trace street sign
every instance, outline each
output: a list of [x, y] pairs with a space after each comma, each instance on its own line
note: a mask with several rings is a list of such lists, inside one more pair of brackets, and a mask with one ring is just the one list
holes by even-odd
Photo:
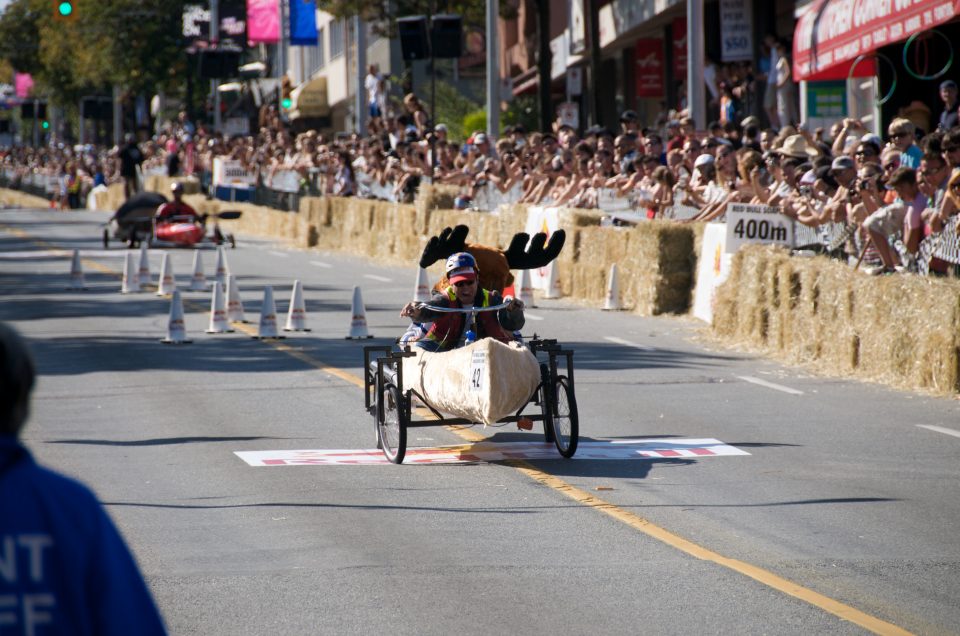
[[788, 248], [793, 248], [794, 232], [794, 220], [780, 213], [780, 208], [753, 204], [732, 204], [727, 205], [726, 216], [727, 233], [726, 238], [726, 253], [735, 253], [743, 244], [776, 244]]

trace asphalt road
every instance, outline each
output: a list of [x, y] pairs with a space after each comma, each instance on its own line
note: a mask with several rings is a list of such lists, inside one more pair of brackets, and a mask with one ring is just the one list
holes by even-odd
[[[250, 321], [257, 318], [265, 285], [274, 285], [279, 313], [284, 314], [294, 278], [303, 282], [310, 328], [279, 343], [254, 340], [246, 333], [207, 335], [209, 293], [183, 291], [190, 345], [162, 346], [170, 302], [151, 293], [119, 294], [123, 249], [100, 247], [101, 213], [0, 210], [0, 316], [29, 338], [41, 375], [25, 440], [39, 460], [92, 486], [133, 549], [172, 634], [332, 634], [388, 632], [397, 634], [880, 633], [960, 634], [960, 402], [822, 376], [710, 345], [697, 321], [684, 318], [645, 318], [584, 308], [560, 301], [539, 301], [523, 332], [552, 336], [574, 350], [582, 444], [578, 457], [445, 465], [323, 465], [249, 466], [236, 451], [372, 449], [373, 429], [360, 386], [363, 344], [387, 344], [406, 327], [397, 312], [414, 290], [415, 269], [382, 266], [349, 255], [303, 251], [244, 236], [228, 254]], [[686, 439], [715, 439], [749, 454], [591, 458], [632, 441], [666, 440], [682, 447]], [[457, 432], [439, 426], [411, 430], [411, 447], [459, 444], [480, 434], [498, 443], [542, 441], [542, 435], [506, 426]], [[373, 341], [347, 341], [352, 286], [361, 285]], [[69, 251], [80, 248], [89, 291], [68, 293]], [[192, 250], [169, 251], [182, 288], [191, 270]], [[156, 278], [161, 253], [154, 249], [150, 264]], [[210, 277], [216, 252], [203, 252]]]

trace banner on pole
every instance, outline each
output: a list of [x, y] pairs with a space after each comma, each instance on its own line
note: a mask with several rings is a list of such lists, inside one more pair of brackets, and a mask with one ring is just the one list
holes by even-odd
[[261, 43], [274, 44], [280, 40], [280, 15], [279, 0], [247, 0], [247, 23], [248, 43], [253, 44]]
[[316, 18], [316, 4], [314, 0], [291, 0], [289, 5], [290, 13], [290, 44], [298, 46], [318, 46], [318, 36]]

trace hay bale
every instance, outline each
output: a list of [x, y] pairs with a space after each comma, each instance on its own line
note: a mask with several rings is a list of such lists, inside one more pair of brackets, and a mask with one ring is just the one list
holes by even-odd
[[873, 278], [854, 271], [844, 264], [827, 258], [795, 259], [780, 250], [753, 246], [742, 249], [734, 258], [729, 279], [718, 290], [713, 329], [715, 334], [735, 343], [758, 348], [788, 361], [810, 363], [818, 370], [835, 375], [849, 375], [911, 389], [954, 394], [960, 391], [960, 281], [933, 279], [910, 275]]

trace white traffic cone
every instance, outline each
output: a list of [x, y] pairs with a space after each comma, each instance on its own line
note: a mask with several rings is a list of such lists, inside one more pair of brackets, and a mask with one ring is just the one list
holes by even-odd
[[289, 306], [286, 324], [283, 331], [311, 331], [306, 326], [306, 312], [305, 301], [303, 295], [301, 282], [295, 279]]
[[264, 296], [262, 304], [257, 336], [253, 336], [258, 339], [277, 338], [284, 338], [278, 334], [276, 311], [273, 295], [273, 291], [271, 286], [266, 286], [264, 290]]
[[195, 250], [193, 265], [193, 272], [188, 289], [192, 291], [207, 291], [207, 283], [203, 268], [201, 250]]
[[158, 282], [157, 296], [170, 296], [176, 289], [176, 283], [171, 260], [168, 253], [164, 251], [160, 271], [160, 276]]
[[179, 290], [174, 290], [172, 294], [171, 307], [168, 324], [168, 330], [167, 337], [161, 340], [162, 343], [169, 344], [187, 344], [193, 342], [186, 338], [186, 334], [183, 307]]
[[219, 246], [217, 249], [217, 257], [215, 273], [216, 281], [220, 283], [224, 287], [226, 287], [226, 278], [229, 273], [229, 268], [223, 247]]
[[219, 282], [215, 282], [212, 293], [211, 299], [210, 322], [206, 333], [232, 333], [234, 329], [231, 329], [227, 319], [226, 304], [223, 288]]
[[346, 339], [365, 339], [374, 337], [368, 331], [365, 308], [362, 298], [361, 291], [359, 286], [354, 286], [351, 313], [352, 317], [351, 321], [350, 332]]
[[420, 266], [418, 274], [414, 298], [414, 302], [429, 302], [431, 298], [431, 290], [426, 270]]
[[618, 271], [616, 263], [611, 265], [608, 279], [608, 283], [605, 302], [603, 310], [608, 311], [618, 311], [621, 309], [620, 300], [620, 296], [618, 278]]
[[228, 273], [227, 278], [226, 292], [227, 300], [227, 319], [231, 322], [235, 322], [246, 323], [245, 313], [241, 298], [237, 281], [234, 275]]
[[519, 282], [514, 284], [517, 292], [517, 298], [527, 307], [536, 308], [530, 271], [526, 268], [519, 271]]
[[146, 243], [141, 242], [140, 249], [140, 253], [138, 273], [138, 278], [140, 286], [143, 286], [151, 284], [151, 273], [150, 269], [149, 256]]
[[70, 275], [70, 285], [69, 289], [77, 291], [86, 289], [84, 278], [81, 265], [79, 250], [74, 250], [72, 257]]
[[548, 264], [547, 285], [541, 298], [548, 299], [558, 299], [562, 297], [562, 292], [558, 279], [557, 264], [555, 260]]
[[127, 252], [124, 266], [121, 293], [136, 293], [141, 291], [137, 266], [135, 259], [135, 254], [132, 252]]

